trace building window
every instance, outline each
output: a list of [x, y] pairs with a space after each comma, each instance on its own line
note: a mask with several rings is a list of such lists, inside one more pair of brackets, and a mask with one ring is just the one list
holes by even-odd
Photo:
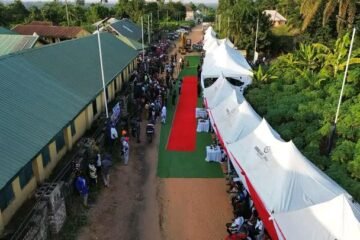
[[19, 179], [21, 188], [24, 188], [26, 186], [33, 176], [32, 160], [25, 165], [19, 173]]
[[5, 210], [12, 201], [14, 198], [14, 194], [13, 190], [12, 185], [13, 184], [9, 183], [7, 185], [3, 187], [0, 191], [0, 208], [1, 210]]
[[124, 73], [124, 71], [121, 73], [122, 83], [125, 78]]
[[50, 156], [49, 147], [47, 146], [43, 148], [41, 152], [42, 158], [43, 167], [46, 167], [50, 161], [51, 160]]
[[115, 78], [114, 83], [114, 88], [116, 92], [117, 90], [117, 78]]
[[92, 101], [92, 105], [93, 113], [94, 117], [96, 115], [98, 111], [97, 110], [97, 106], [96, 99]]
[[65, 144], [64, 133], [62, 129], [55, 137], [56, 147], [58, 153], [64, 146]]
[[71, 136], [73, 136], [77, 133], [76, 132], [75, 120], [71, 122]]
[[107, 86], [105, 91], [106, 93], [106, 97], [108, 103], [109, 101], [109, 96], [108, 91], [108, 87]]

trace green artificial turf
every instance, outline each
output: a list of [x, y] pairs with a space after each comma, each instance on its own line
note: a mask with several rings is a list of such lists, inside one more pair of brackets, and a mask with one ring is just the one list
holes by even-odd
[[[157, 173], [159, 177], [166, 178], [222, 178], [223, 174], [219, 163], [209, 163], [205, 161], [205, 147], [211, 144], [211, 135], [208, 133], [196, 133], [196, 150], [192, 152], [187, 152], [167, 151], [166, 148], [168, 139], [170, 132], [175, 109], [174, 105], [173, 107], [170, 100], [167, 109], [167, 121], [165, 125], [162, 125], [161, 132], [159, 150], [159, 155]], [[200, 61], [200, 57], [196, 56], [185, 57], [185, 61], [189, 61], [191, 67], [183, 69], [179, 75], [179, 79], [185, 76], [190, 76], [197, 75], [196, 68]], [[202, 99], [198, 97], [198, 106], [202, 108]]]

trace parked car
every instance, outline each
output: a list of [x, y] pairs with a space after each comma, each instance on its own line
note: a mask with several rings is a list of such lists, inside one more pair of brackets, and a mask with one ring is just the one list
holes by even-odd
[[167, 39], [171, 40], [175, 40], [179, 38], [179, 34], [175, 32], [171, 32], [173, 33], [168, 33], [167, 35]]
[[189, 34], [189, 31], [182, 28], [180, 28], [175, 31], [180, 34], [182, 33], [187, 34]]

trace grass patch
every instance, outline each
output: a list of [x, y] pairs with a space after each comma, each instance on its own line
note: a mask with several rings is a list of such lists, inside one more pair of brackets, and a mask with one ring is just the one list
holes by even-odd
[[[157, 173], [158, 176], [164, 178], [222, 178], [223, 174], [219, 164], [217, 163], [209, 163], [205, 161], [206, 154], [205, 151], [205, 147], [211, 144], [211, 135], [208, 133], [196, 133], [196, 150], [192, 152], [183, 152], [167, 151], [166, 149], [167, 143], [171, 128], [171, 124], [175, 113], [175, 107], [169, 104], [167, 108], [167, 124], [162, 126], [160, 136], [159, 155]], [[186, 61], [189, 61], [189, 67], [184, 68], [179, 75], [179, 79], [183, 78], [184, 76], [197, 75], [197, 70], [196, 68], [199, 63], [200, 58], [197, 56], [186, 57]], [[198, 98], [197, 106], [202, 108], [202, 99]]]

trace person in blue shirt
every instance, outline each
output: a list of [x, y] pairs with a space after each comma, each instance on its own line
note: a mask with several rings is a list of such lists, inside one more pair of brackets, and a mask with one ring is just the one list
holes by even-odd
[[76, 189], [79, 193], [80, 195], [83, 199], [83, 205], [86, 207], [88, 207], [88, 198], [89, 188], [85, 178], [78, 173], [76, 178], [75, 181], [75, 185]]

